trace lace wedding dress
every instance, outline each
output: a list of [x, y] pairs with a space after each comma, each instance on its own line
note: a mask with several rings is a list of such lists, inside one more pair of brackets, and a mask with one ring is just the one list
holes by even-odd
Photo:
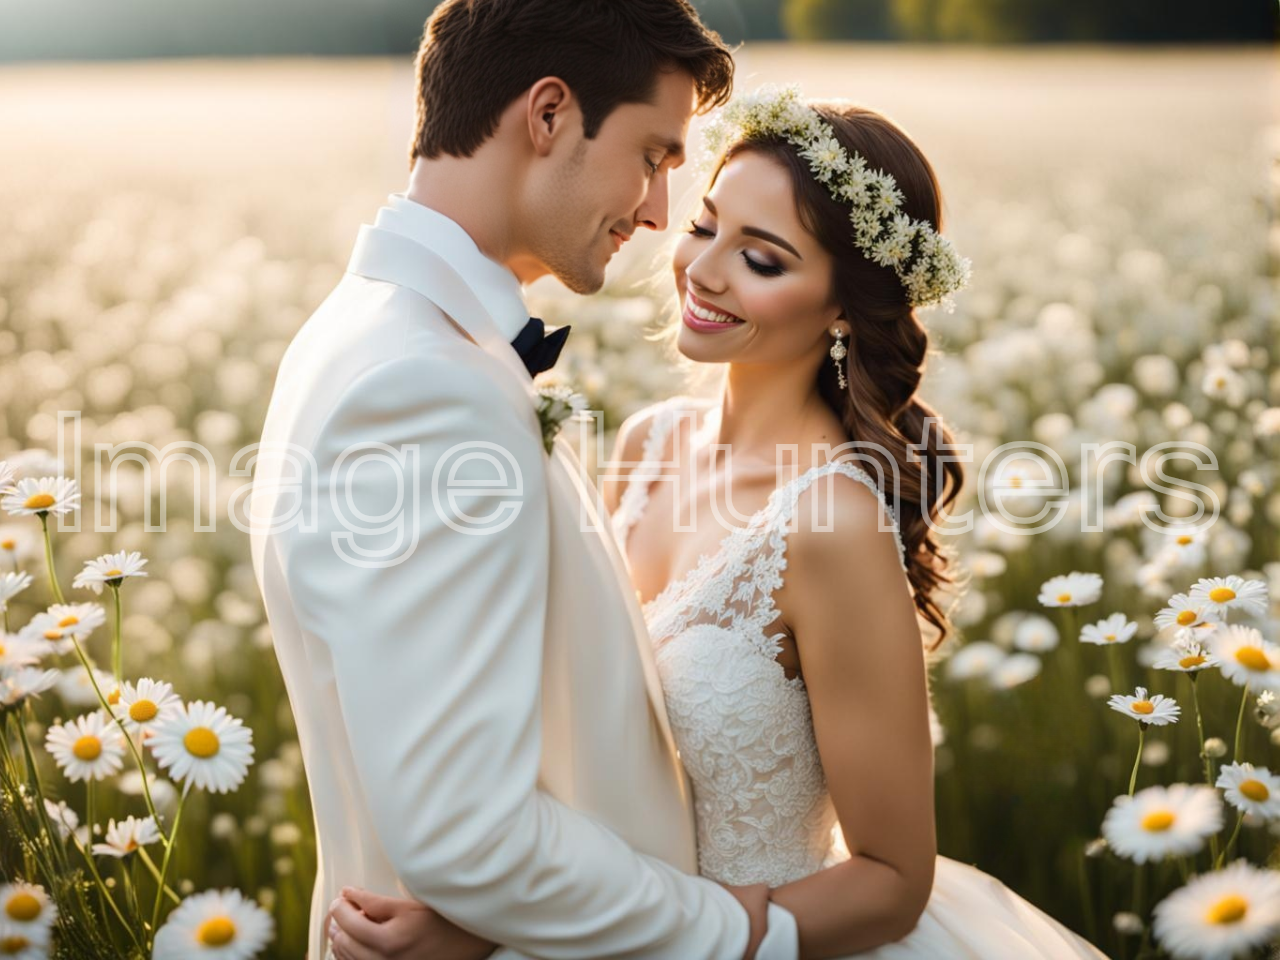
[[[801, 494], [815, 482], [836, 472], [871, 489], [885, 502], [870, 475], [854, 463], [835, 461], [808, 470], [773, 491], [765, 507], [725, 537], [717, 551], [702, 556], [692, 572], [670, 583], [644, 607], [673, 732], [694, 791], [700, 873], [731, 886], [764, 882], [775, 888], [848, 858], [816, 744], [803, 677], [787, 678], [776, 657], [782, 647], [766, 630], [779, 616], [772, 597], [783, 581], [787, 528]], [[965, 864], [939, 856], [930, 901], [915, 930], [902, 940], [856, 955], [861, 960], [1066, 960], [1106, 958], [1101, 952], [987, 874]], [[674, 456], [666, 443], [680, 414], [692, 416], [688, 398], [673, 398], [656, 409], [641, 457], [611, 522], [624, 552], [629, 532], [647, 504], [651, 482]]]

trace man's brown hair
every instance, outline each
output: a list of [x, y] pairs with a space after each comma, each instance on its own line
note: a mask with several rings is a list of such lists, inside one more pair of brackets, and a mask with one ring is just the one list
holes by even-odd
[[409, 157], [469, 156], [495, 132], [502, 113], [523, 92], [543, 77], [554, 76], [566, 82], [579, 102], [587, 139], [595, 137], [606, 117], [620, 104], [649, 102], [655, 92], [660, 70], [685, 69], [694, 79], [699, 112], [724, 104], [731, 92], [734, 64], [730, 53], [718, 35], [703, 25], [688, 0], [444, 0], [428, 20], [416, 61], [418, 85], [416, 127]]

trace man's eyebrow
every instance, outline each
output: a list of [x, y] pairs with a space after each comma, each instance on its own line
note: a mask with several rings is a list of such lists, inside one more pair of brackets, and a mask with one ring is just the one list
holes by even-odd
[[[780, 237], [774, 234], [757, 227], [747, 226], [740, 229], [744, 235], [760, 239], [774, 244], [788, 251], [802, 262], [803, 258], [796, 248]], [[708, 197], [704, 197], [702, 202], [713, 216], [719, 216], [714, 204]]]

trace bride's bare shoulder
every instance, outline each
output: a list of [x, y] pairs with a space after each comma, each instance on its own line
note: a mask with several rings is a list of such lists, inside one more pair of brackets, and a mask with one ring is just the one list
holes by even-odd
[[613, 452], [603, 472], [602, 493], [607, 509], [611, 512], [615, 511], [627, 486], [631, 472], [644, 459], [644, 450], [653, 424], [658, 417], [670, 411], [694, 410], [700, 418], [705, 410], [713, 406], [713, 401], [681, 395], [657, 402], [644, 407], [627, 417], [620, 426], [613, 442]]

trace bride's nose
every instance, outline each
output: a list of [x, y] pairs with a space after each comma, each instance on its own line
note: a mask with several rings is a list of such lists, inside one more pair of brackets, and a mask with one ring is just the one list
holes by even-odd
[[726, 285], [721, 272], [717, 269], [709, 250], [703, 250], [686, 268], [685, 274], [688, 285], [698, 290], [717, 295], [725, 292]]

